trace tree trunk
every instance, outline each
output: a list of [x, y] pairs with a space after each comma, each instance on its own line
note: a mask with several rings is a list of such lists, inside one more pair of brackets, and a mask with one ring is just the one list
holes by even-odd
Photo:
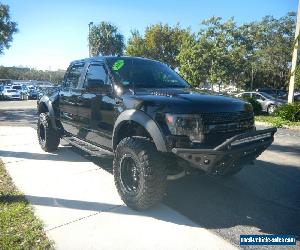
[[253, 84], [254, 78], [254, 74], [253, 65], [251, 68], [251, 83], [250, 90], [253, 91]]

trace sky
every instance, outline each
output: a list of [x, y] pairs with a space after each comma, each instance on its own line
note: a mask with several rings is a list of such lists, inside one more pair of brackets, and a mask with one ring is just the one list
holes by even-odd
[[0, 0], [2, 3], [10, 6], [11, 19], [18, 23], [19, 32], [15, 34], [10, 48], [4, 51], [4, 55], [0, 55], [0, 65], [9, 66], [20, 66], [46, 70], [66, 69], [70, 61], [88, 57], [88, 46], [87, 39], [89, 22], [96, 24], [102, 21], [108, 21], [118, 26], [122, 34], [128, 39], [131, 30], [136, 29], [143, 33], [146, 27], [159, 22], [174, 25], [179, 22], [182, 27], [190, 27], [192, 31], [199, 31], [201, 21], [212, 16], [219, 16], [225, 19], [234, 17], [238, 24], [254, 21], [259, 21], [263, 16], [272, 15], [277, 18], [281, 17], [291, 11], [297, 11], [298, 0], [183, 0], [179, 1], [173, 0], [152, 0], [148, 1], [140, 0], [46, 0]]

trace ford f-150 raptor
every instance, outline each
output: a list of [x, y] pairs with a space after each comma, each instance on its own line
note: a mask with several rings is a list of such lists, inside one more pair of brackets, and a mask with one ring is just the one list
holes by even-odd
[[99, 56], [72, 62], [66, 72], [63, 84], [60, 90], [42, 97], [38, 102], [38, 110], [39, 116], [37, 130], [39, 143], [43, 150], [50, 152], [57, 150], [61, 138], [65, 138], [69, 143], [95, 156], [113, 158], [113, 173], [116, 187], [123, 201], [130, 207], [137, 210], [147, 209], [160, 201], [163, 197], [168, 179], [174, 179], [188, 173], [201, 172], [214, 176], [230, 176], [239, 172], [246, 163], [253, 162], [273, 141], [275, 128], [256, 130], [254, 123], [254, 118], [251, 104], [235, 98], [197, 91], [176, 73], [163, 63], [145, 58], [112, 56], [103, 58]]

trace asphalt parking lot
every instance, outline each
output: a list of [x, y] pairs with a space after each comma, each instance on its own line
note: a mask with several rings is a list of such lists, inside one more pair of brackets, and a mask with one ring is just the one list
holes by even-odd
[[[189, 176], [169, 183], [167, 193], [163, 203], [185, 216], [201, 227], [208, 229], [236, 246], [239, 246], [239, 235], [244, 234], [289, 234], [297, 236], [298, 245], [292, 249], [300, 249], [299, 241], [300, 237], [300, 132], [281, 129], [276, 133], [274, 144], [256, 160], [254, 165], [246, 166], [237, 176], [227, 179], [215, 179], [205, 176]], [[36, 101], [22, 101], [20, 102], [0, 102], [0, 126], [24, 126], [35, 127], [36, 121]], [[76, 153], [95, 163], [98, 167], [111, 173], [112, 169], [112, 161], [104, 160], [89, 156], [77, 149], [71, 149]], [[282, 246], [276, 249], [286, 249]], [[271, 249], [269, 246], [264, 249]]]

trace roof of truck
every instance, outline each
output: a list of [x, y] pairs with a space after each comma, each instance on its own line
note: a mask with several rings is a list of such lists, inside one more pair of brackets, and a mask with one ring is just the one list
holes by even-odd
[[78, 60], [75, 60], [71, 62], [71, 65], [85, 63], [88, 61], [97, 61], [102, 62], [109, 58], [121, 59], [122, 58], [130, 58], [143, 60], [154, 61], [156, 61], [148, 58], [141, 57], [127, 56], [94, 56], [96, 57], [91, 57]]

